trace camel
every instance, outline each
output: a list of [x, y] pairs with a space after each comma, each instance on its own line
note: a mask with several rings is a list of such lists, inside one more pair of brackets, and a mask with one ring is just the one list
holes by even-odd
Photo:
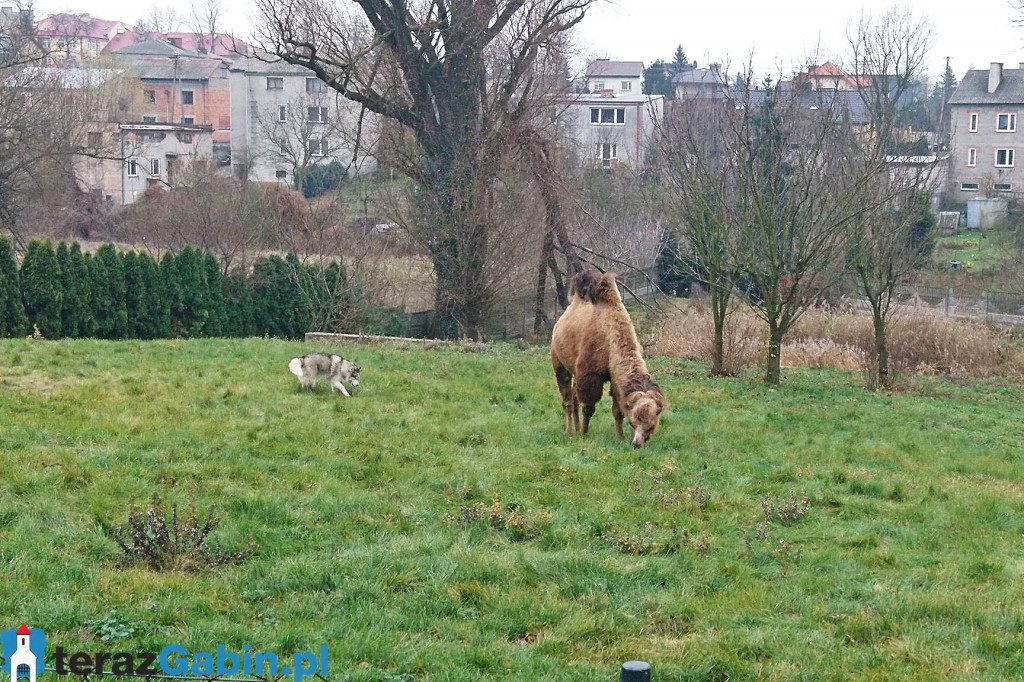
[[[625, 416], [634, 429], [633, 448], [643, 447], [657, 430], [661, 413], [668, 407], [664, 395], [647, 370], [631, 319], [621, 300], [613, 273], [600, 274], [591, 270], [574, 275], [570, 283], [570, 303], [554, 326], [551, 343], [551, 359], [564, 410], [566, 434], [587, 434], [590, 420], [602, 396], [604, 382], [609, 381], [617, 436], [623, 437], [622, 423]], [[579, 418], [579, 408], [582, 404], [582, 427]]]

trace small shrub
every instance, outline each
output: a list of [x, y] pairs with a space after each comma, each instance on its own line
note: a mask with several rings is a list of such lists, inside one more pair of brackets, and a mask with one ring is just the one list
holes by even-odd
[[612, 528], [602, 533], [602, 538], [612, 547], [622, 553], [636, 556], [645, 555], [664, 555], [677, 553], [682, 547], [689, 545], [691, 540], [689, 532], [685, 529], [680, 532], [676, 524], [672, 525], [670, 534], [666, 538], [664, 533], [658, 533], [655, 525], [651, 522], [646, 522], [641, 530], [634, 533], [630, 533]]
[[489, 506], [477, 501], [471, 505], [462, 505], [458, 515], [446, 514], [442, 516], [442, 520], [450, 525], [466, 525], [474, 523], [482, 523], [495, 529], [507, 532], [512, 539], [519, 542], [533, 539], [540, 536], [550, 524], [550, 515], [544, 508], [533, 512], [521, 509], [518, 505], [504, 505], [496, 498]]
[[806, 492], [802, 490], [798, 500], [795, 492], [791, 491], [787, 500], [776, 501], [774, 495], [768, 494], [762, 499], [761, 504], [764, 517], [764, 523], [769, 525], [776, 520], [786, 523], [792, 523], [804, 517], [810, 509], [810, 499]]
[[161, 501], [153, 500], [144, 512], [132, 504], [126, 525], [111, 530], [111, 535], [123, 553], [122, 565], [145, 563], [151, 570], [173, 572], [189, 572], [215, 566], [242, 563], [251, 553], [255, 545], [243, 552], [227, 552], [211, 537], [222, 519], [212, 505], [205, 519], [197, 513], [193, 504], [184, 514], [179, 514], [177, 505], [173, 505], [169, 518], [165, 513]]

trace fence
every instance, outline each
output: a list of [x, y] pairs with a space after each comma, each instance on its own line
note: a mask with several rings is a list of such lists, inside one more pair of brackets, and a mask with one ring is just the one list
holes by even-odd
[[[484, 327], [488, 338], [495, 339], [508, 339], [532, 335], [534, 328], [536, 298], [534, 293], [498, 303], [485, 321]], [[624, 300], [628, 301], [631, 297], [646, 300], [652, 298], [659, 290], [654, 282], [655, 269], [646, 270], [632, 270], [621, 275], [618, 279]], [[404, 336], [412, 338], [424, 338], [429, 336], [434, 328], [435, 314], [433, 310], [407, 314]], [[543, 308], [547, 320], [555, 320], [562, 310], [554, 290], [547, 290], [545, 294]]]
[[[949, 287], [924, 286], [907, 284], [897, 288], [895, 295], [900, 311], [913, 314], [926, 314], [950, 317], [979, 322], [1003, 325], [1024, 326], [1024, 295], [1007, 292], [979, 292]], [[863, 307], [867, 307], [867, 301], [861, 301]]]

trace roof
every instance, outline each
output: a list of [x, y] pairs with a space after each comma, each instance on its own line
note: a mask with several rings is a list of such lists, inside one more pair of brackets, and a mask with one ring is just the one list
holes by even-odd
[[[837, 113], [843, 112], [849, 116], [850, 122], [856, 125], [865, 125], [871, 121], [870, 112], [859, 91], [829, 91], [825, 94], [819, 91], [802, 92], [798, 94], [791, 90], [780, 94], [786, 98], [798, 96], [800, 109], [811, 110], [827, 109]], [[749, 93], [749, 106], [758, 107], [763, 105], [767, 96], [767, 91], [761, 88], [755, 88], [749, 91], [734, 91], [733, 101], [737, 107], [746, 106]]]
[[872, 87], [872, 77], [865, 75], [848, 75], [832, 62], [828, 61], [823, 64], [809, 66], [806, 77], [815, 79], [830, 78], [844, 81], [852, 88]]
[[115, 36], [118, 32], [126, 30], [126, 26], [121, 21], [94, 18], [87, 14], [79, 14], [58, 13], [49, 16], [36, 23], [36, 34], [42, 36], [65, 36], [69, 37], [108, 40]]
[[569, 94], [556, 93], [551, 96], [557, 100], [580, 104], [598, 104], [612, 106], [617, 104], [630, 105], [646, 104], [660, 99], [664, 99], [664, 95], [623, 94], [619, 93], [612, 95], [602, 95], [598, 93], [591, 93]]
[[627, 77], [632, 78], [641, 77], [643, 72], [643, 63], [638, 61], [613, 61], [605, 59], [599, 59], [588, 64], [586, 75], [588, 78], [595, 77]]
[[26, 67], [10, 76], [4, 83], [16, 86], [31, 88], [36, 84], [40, 86], [58, 84], [62, 87], [72, 89], [79, 89], [99, 86], [123, 74], [125, 69], [73, 68], [43, 67]]
[[168, 57], [173, 56], [201, 57], [199, 53], [177, 47], [168, 42], [157, 40], [146, 40], [115, 50], [116, 54], [131, 55], [160, 56]]
[[22, 623], [19, 629], [17, 630], [16, 635], [32, 635], [30, 630], [25, 623]]
[[726, 85], [720, 70], [707, 68], [691, 68], [682, 70], [673, 77], [672, 83], [676, 85], [691, 84], [711, 84]]
[[217, 77], [220, 70], [226, 66], [222, 59], [214, 57], [210, 58], [186, 56], [182, 55], [178, 58], [166, 57], [151, 57], [143, 55], [135, 55], [121, 52], [119, 63], [130, 70], [141, 79], [147, 80], [207, 80]]
[[988, 93], [989, 70], [972, 70], [968, 71], [950, 98], [949, 104], [1013, 104], [1018, 105], [1024, 102], [1024, 69], [1004, 69], [999, 86], [994, 93]]
[[267, 75], [271, 76], [284, 75], [299, 75], [311, 77], [315, 75], [312, 71], [303, 66], [291, 64], [274, 55], [259, 53], [254, 56], [235, 59], [230, 67], [230, 71], [243, 71], [248, 75]]
[[119, 123], [118, 128], [122, 130], [148, 132], [192, 132], [197, 133], [212, 132], [212, 126], [208, 125], [186, 124], [181, 124], [166, 122], [162, 123]]
[[200, 54], [214, 54], [220, 56], [234, 56], [252, 52], [252, 48], [247, 43], [226, 34], [219, 33], [215, 34], [212, 51], [209, 46], [209, 38], [205, 37], [204, 45], [200, 47], [197, 37], [194, 33], [178, 32], [148, 32], [144, 33], [134, 30], [130, 30], [119, 34], [104, 47], [104, 52], [116, 52], [133, 45], [148, 41], [156, 41], [169, 43], [173, 40], [176, 44], [180, 45], [182, 49]]

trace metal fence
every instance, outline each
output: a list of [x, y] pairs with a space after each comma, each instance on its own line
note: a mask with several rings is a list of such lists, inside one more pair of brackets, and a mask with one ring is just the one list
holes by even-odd
[[952, 287], [944, 287], [913, 285], [907, 284], [897, 288], [895, 296], [901, 311], [908, 313], [936, 315], [994, 324], [1020, 326], [1024, 326], [1024, 295], [1010, 292], [981, 292]]

